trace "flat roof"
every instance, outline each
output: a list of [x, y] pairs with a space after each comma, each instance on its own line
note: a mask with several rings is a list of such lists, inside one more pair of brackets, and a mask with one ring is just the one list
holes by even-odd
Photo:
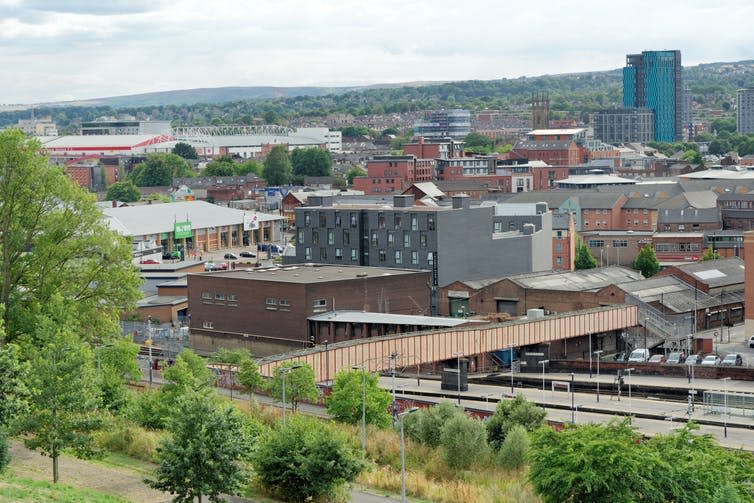
[[248, 280], [307, 284], [381, 277], [400, 276], [430, 273], [426, 270], [389, 268], [362, 266], [344, 266], [324, 264], [298, 264], [278, 267], [238, 269], [225, 271], [217, 271], [192, 274], [213, 275], [233, 279], [248, 279]]
[[342, 311], [333, 311], [315, 315], [306, 318], [312, 321], [328, 321], [344, 323], [375, 323], [395, 325], [417, 325], [430, 326], [453, 327], [470, 323], [486, 323], [485, 321], [460, 318], [439, 317], [431, 316], [409, 315], [356, 311]]
[[528, 133], [530, 135], [575, 135], [580, 133], [586, 131], [586, 128], [571, 128], [565, 129], [545, 129], [533, 130]]
[[616, 266], [607, 267], [557, 273], [534, 273], [515, 276], [510, 276], [511, 280], [527, 288], [572, 291], [582, 291], [597, 290], [609, 285], [635, 280], [644, 279], [640, 272], [627, 268]]

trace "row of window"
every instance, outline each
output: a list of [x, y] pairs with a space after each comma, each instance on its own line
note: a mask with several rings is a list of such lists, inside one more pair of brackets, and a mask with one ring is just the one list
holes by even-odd
[[[588, 247], [593, 248], [605, 248], [605, 240], [601, 239], [592, 239], [588, 241]], [[612, 248], [628, 248], [628, 240], [612, 240]]]
[[[399, 213], [394, 213], [392, 221], [392, 225], [394, 229], [398, 230], [402, 228], [405, 214]], [[410, 214], [408, 218], [409, 222], [410, 230], [418, 231], [420, 227], [420, 219], [418, 214]], [[425, 222], [427, 230], [435, 230], [435, 214], [426, 214], [422, 219], [426, 218]], [[327, 218], [327, 212], [319, 212], [318, 216], [319, 222], [319, 228], [323, 229], [328, 227]], [[379, 212], [377, 216], [378, 224], [378, 228], [382, 229], [387, 227], [386, 216], [384, 212]], [[303, 226], [309, 228], [312, 224], [312, 213], [305, 210]], [[358, 227], [358, 213], [349, 213], [350, 227]], [[335, 212], [334, 224], [336, 228], [342, 226], [342, 218], [340, 212]]]
[[214, 293], [207, 291], [203, 291], [201, 297], [204, 300], [225, 301], [226, 299], [230, 302], [237, 302], [238, 298], [236, 294], [232, 293], [227, 294], [219, 292]]
[[[350, 248], [350, 259], [353, 263], [358, 261], [358, 249], [354, 248]], [[313, 260], [312, 255], [312, 247], [305, 247], [304, 249], [305, 261]], [[335, 248], [334, 252], [334, 256], [336, 260], [343, 260], [343, 248]], [[322, 247], [318, 250], [320, 250], [320, 260], [326, 260], [328, 257], [328, 248]]]
[[665, 252], [690, 252], [701, 251], [701, 245], [698, 243], [687, 243], [659, 243], [655, 244], [655, 251], [660, 253]]

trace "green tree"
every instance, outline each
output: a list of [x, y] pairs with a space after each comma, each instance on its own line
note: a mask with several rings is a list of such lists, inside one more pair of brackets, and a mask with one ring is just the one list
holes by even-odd
[[178, 402], [167, 426], [169, 434], [157, 448], [158, 466], [154, 480], [144, 480], [150, 487], [171, 493], [175, 502], [191, 503], [197, 498], [200, 503], [205, 495], [213, 502], [225, 501], [220, 494], [238, 494], [247, 478], [244, 461], [249, 451], [249, 444], [245, 441], [244, 426], [238, 412], [233, 407], [218, 405], [208, 394], [191, 392], [182, 397]]
[[340, 175], [338, 175], [333, 178], [332, 184], [332, 188], [334, 189], [343, 190], [347, 189], [348, 185], [347, 179]]
[[286, 145], [278, 145], [273, 147], [264, 162], [263, 177], [269, 186], [276, 186], [285, 185], [289, 183], [291, 179], [291, 172], [292, 170], [290, 158]]
[[185, 159], [198, 159], [198, 155], [196, 149], [191, 145], [187, 143], [183, 142], [177, 142], [172, 151], [172, 153], [181, 157]]
[[353, 178], [358, 177], [368, 176], [367, 171], [358, 166], [352, 166], [346, 173], [346, 177], [349, 185], [353, 185]]
[[[51, 457], [53, 462], [53, 482], [59, 481], [58, 459], [63, 450], [71, 448], [78, 457], [89, 457], [97, 453], [92, 433], [102, 425], [102, 417], [97, 412], [99, 400], [91, 352], [78, 338], [65, 331], [59, 331], [45, 346], [28, 348], [31, 364], [29, 378], [29, 386], [32, 391], [28, 411], [17, 424], [17, 432], [25, 434], [24, 443], [30, 449], [39, 450], [44, 454]], [[40, 320], [39, 330], [56, 331], [53, 323], [49, 320]]]
[[495, 449], [500, 449], [508, 433], [516, 426], [521, 426], [528, 432], [534, 431], [543, 425], [546, 413], [541, 407], [537, 407], [534, 403], [527, 400], [523, 394], [519, 394], [512, 400], [501, 400], [497, 405], [495, 412], [486, 423], [487, 439], [490, 445]]
[[236, 174], [235, 163], [229, 159], [227, 160], [223, 159], [221, 160], [215, 160], [208, 162], [206, 166], [201, 173], [202, 176], [233, 176]]
[[289, 368], [295, 365], [301, 366], [285, 372], [285, 403], [291, 403], [294, 411], [297, 409], [298, 402], [302, 400], [316, 401], [320, 394], [315, 381], [313, 369], [309, 364], [300, 362], [288, 362], [275, 368], [274, 375], [272, 379], [268, 382], [268, 390], [273, 397], [282, 401], [283, 387], [283, 381], [281, 368]]
[[146, 160], [135, 167], [130, 175], [130, 179], [139, 187], [161, 186], [171, 186], [174, 177], [189, 177], [193, 176], [193, 172], [190, 166], [185, 159], [175, 154], [169, 153], [153, 153], [148, 155]]
[[392, 400], [389, 392], [380, 388], [378, 377], [374, 374], [362, 371], [344, 371], [336, 373], [332, 394], [327, 398], [327, 411], [338, 421], [353, 424], [361, 423], [362, 417], [362, 408], [364, 401], [366, 405], [364, 409], [366, 422], [384, 428], [390, 426], [392, 421], [387, 409]]
[[[70, 330], [88, 341], [98, 337], [107, 339], [121, 333], [119, 322], [120, 313], [131, 308], [140, 297], [138, 272], [131, 264], [131, 245], [128, 240], [109, 229], [96, 206], [96, 199], [67, 178], [61, 169], [49, 165], [47, 159], [40, 155], [38, 142], [28, 139], [18, 130], [0, 131], [0, 266], [0, 304], [6, 308], [1, 312], [5, 329], [4, 341], [14, 341], [22, 334], [35, 334], [36, 316], [53, 314], [64, 318]], [[56, 309], [63, 304], [66, 309]]]
[[276, 496], [288, 501], [316, 501], [335, 492], [337, 488], [354, 479], [364, 469], [364, 463], [349, 445], [349, 440], [345, 434], [315, 419], [299, 416], [295, 416], [287, 423], [287, 427], [274, 430], [258, 438], [257, 448], [252, 454], [252, 463], [259, 482]]
[[728, 140], [720, 139], [718, 138], [711, 141], [708, 148], [709, 153], [715, 155], [723, 155], [731, 150], [731, 146]]
[[494, 145], [494, 141], [488, 137], [475, 132], [471, 132], [465, 137], [464, 144], [464, 149], [468, 152], [487, 153], [491, 152]]
[[215, 379], [214, 375], [207, 365], [206, 361], [188, 348], [184, 348], [177, 356], [174, 364], [163, 371], [163, 377], [167, 382], [163, 385], [162, 390], [166, 395], [175, 397], [175, 398], [190, 391], [199, 391], [207, 388], [211, 386]]
[[140, 346], [125, 338], [119, 338], [112, 344], [96, 348], [97, 354], [98, 379], [100, 384], [102, 404], [104, 408], [115, 412], [123, 410], [129, 402], [129, 396], [127, 385], [137, 382], [141, 379], [141, 371], [136, 361]]
[[700, 262], [712, 260], [717, 260], [721, 258], [717, 250], [712, 248], [712, 246], [709, 246], [702, 255], [699, 259]]
[[236, 175], [240, 176], [253, 175], [261, 176], [263, 170], [263, 166], [256, 161], [252, 160], [249, 160], [242, 163], [236, 164]]
[[452, 417], [441, 429], [440, 442], [446, 464], [452, 468], [466, 468], [471, 465], [474, 460], [484, 455], [488, 448], [484, 424], [482, 421], [467, 416], [463, 414]]
[[238, 381], [244, 388], [250, 397], [259, 389], [263, 387], [265, 382], [259, 371], [258, 365], [253, 358], [247, 358], [240, 362], [238, 370]]
[[127, 179], [115, 183], [108, 187], [106, 195], [106, 199], [112, 201], [134, 202], [139, 201], [141, 197], [141, 193], [138, 187], [133, 182], [131, 179]]
[[11, 422], [25, 413], [28, 407], [29, 390], [26, 385], [28, 370], [28, 363], [20, 360], [20, 353], [17, 346], [12, 344], [0, 345], [0, 474], [10, 461], [7, 440], [7, 435]]
[[455, 417], [464, 415], [463, 411], [448, 401], [443, 401], [438, 404], [427, 408], [423, 408], [416, 412], [405, 417], [404, 420], [404, 426], [407, 436], [414, 440], [428, 445], [432, 447], [436, 447], [440, 445], [442, 427], [451, 419]]
[[291, 156], [292, 172], [293, 176], [302, 179], [306, 176], [311, 176], [315, 177], [328, 176], [332, 175], [332, 156], [328, 150], [317, 147], [309, 148], [297, 148], [292, 151]]
[[640, 271], [646, 278], [653, 276], [659, 271], [660, 267], [659, 262], [651, 245], [647, 243], [639, 252], [633, 264], [633, 268]]
[[508, 432], [498, 452], [498, 460], [501, 465], [509, 469], [517, 469], [524, 465], [529, 444], [528, 434], [526, 428], [522, 425], [516, 423]]
[[577, 237], [575, 247], [575, 259], [574, 264], [576, 270], [596, 268], [597, 266], [597, 261], [591, 254], [588, 247], [586, 245], [581, 239]]

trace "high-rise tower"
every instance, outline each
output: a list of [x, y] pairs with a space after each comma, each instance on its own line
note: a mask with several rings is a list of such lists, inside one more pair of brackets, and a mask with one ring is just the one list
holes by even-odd
[[624, 107], [645, 107], [654, 111], [655, 117], [655, 141], [672, 142], [682, 140], [683, 132], [683, 103], [681, 53], [678, 49], [666, 51], [645, 51], [640, 54], [627, 55], [623, 75]]
[[737, 93], [737, 107], [736, 111], [737, 125], [737, 132], [741, 134], [749, 134], [754, 133], [754, 89], [749, 88], [747, 89], [739, 89]]

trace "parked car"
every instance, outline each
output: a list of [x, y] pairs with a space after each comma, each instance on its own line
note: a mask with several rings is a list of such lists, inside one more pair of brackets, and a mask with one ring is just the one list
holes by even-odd
[[235, 254], [231, 252], [224, 254], [224, 259], [229, 260], [237, 260], [238, 258], [239, 257]]
[[645, 362], [649, 359], [650, 355], [649, 350], [645, 348], [639, 348], [641, 349], [636, 349], [632, 351], [628, 359], [628, 362]]
[[718, 355], [709, 355], [705, 357], [704, 358], [701, 363], [702, 366], [712, 366], [719, 365], [721, 361]]
[[722, 361], [720, 365], [727, 366], [743, 366], [743, 360], [741, 354], [736, 353], [732, 353], [725, 356]]
[[648, 363], [664, 363], [666, 360], [664, 355], [660, 354], [657, 354], [653, 355], [649, 358]]
[[213, 271], [226, 270], [228, 270], [229, 266], [230, 265], [226, 262], [222, 262], [214, 264]]
[[250, 251], [245, 250], [243, 251], [242, 251], [238, 254], [242, 257], [249, 258], [256, 258], [256, 254]]
[[145, 259], [147, 260], [143, 260], [139, 263], [144, 264], [160, 264], [160, 262], [154, 259]]
[[685, 362], [686, 364], [691, 365], [696, 365], [701, 363], [703, 359], [703, 358], [701, 354], [693, 354], [688, 356]]
[[754, 336], [751, 336], [749, 340], [749, 348], [754, 348]]
[[673, 352], [668, 355], [666, 362], [670, 364], [678, 364], [683, 363], [686, 359], [685, 354], [681, 352]]
[[210, 271], [214, 270], [215, 263], [209, 261], [207, 263], [206, 261], [204, 265], [205, 271]]

